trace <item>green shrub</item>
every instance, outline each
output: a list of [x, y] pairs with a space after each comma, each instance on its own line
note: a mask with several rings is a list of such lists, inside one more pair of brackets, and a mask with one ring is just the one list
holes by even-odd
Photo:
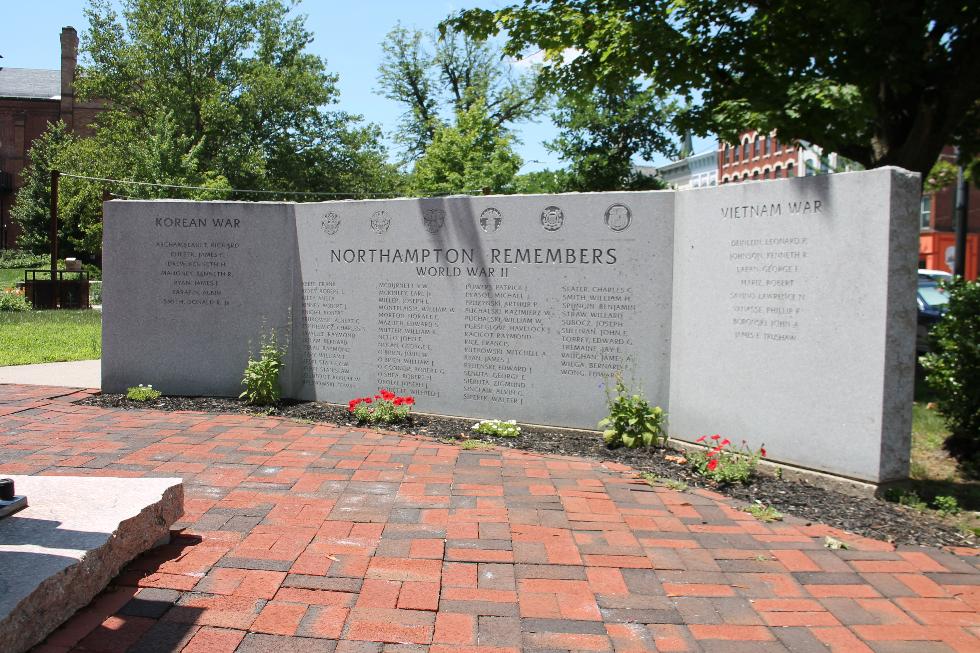
[[141, 384], [135, 387], [128, 387], [126, 396], [128, 400], [143, 402], [155, 400], [161, 396], [161, 392], [157, 390], [153, 389], [152, 385], [143, 386], [145, 385]]
[[472, 430], [482, 434], [504, 437], [519, 437], [521, 430], [514, 420], [504, 421], [496, 420], [482, 420], [472, 426]]
[[88, 273], [88, 277], [90, 281], [101, 281], [102, 277], [102, 273], [101, 269], [97, 266], [93, 264], [83, 264], [83, 270]]
[[28, 311], [32, 309], [31, 305], [22, 294], [15, 292], [10, 292], [0, 291], [0, 311], [19, 312]]
[[50, 257], [43, 255], [36, 255], [26, 251], [25, 250], [4, 250], [0, 251], [0, 269], [33, 268], [48, 268], [50, 265]]
[[615, 376], [614, 393], [606, 385], [607, 401], [609, 415], [598, 423], [599, 428], [604, 428], [603, 437], [605, 443], [610, 449], [623, 445], [631, 449], [641, 446], [653, 446], [666, 443], [667, 437], [665, 429], [666, 413], [659, 407], [651, 407], [647, 400], [639, 393], [631, 393], [620, 373]]
[[755, 452], [749, 449], [744, 439], [740, 448], [736, 449], [727, 438], [722, 439], [720, 435], [716, 434], [711, 436], [702, 436], [695, 441], [713, 446], [710, 450], [694, 452], [688, 456], [694, 470], [703, 476], [721, 484], [746, 483], [750, 480], [760, 459], [766, 456], [765, 448], [761, 447]]
[[102, 303], [102, 281], [95, 281], [90, 284], [89, 288], [90, 304], [93, 305], [97, 305]]
[[244, 374], [242, 382], [246, 389], [238, 397], [245, 399], [247, 404], [263, 406], [276, 403], [281, 395], [279, 380], [285, 354], [285, 350], [278, 345], [274, 329], [262, 337], [259, 358], [255, 359], [250, 355]]
[[945, 447], [963, 463], [980, 463], [980, 283], [956, 278], [941, 285], [949, 295], [948, 311], [932, 330], [932, 352], [923, 357], [923, 365], [927, 371], [926, 381], [936, 392], [936, 402], [950, 429], [951, 435]]
[[933, 508], [939, 513], [944, 516], [954, 516], [960, 513], [961, 509], [956, 498], [948, 495], [939, 495], [934, 498], [932, 504]]
[[411, 408], [414, 404], [414, 398], [410, 396], [399, 396], [383, 388], [380, 392], [372, 397], [355, 398], [349, 401], [348, 410], [359, 422], [378, 423], [384, 423], [388, 424], [406, 421], [409, 419]]

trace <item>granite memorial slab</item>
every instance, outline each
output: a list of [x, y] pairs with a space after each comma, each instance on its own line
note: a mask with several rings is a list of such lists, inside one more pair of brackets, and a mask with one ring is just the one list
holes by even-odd
[[593, 428], [606, 413], [604, 385], [620, 371], [654, 403], [668, 409], [671, 436], [690, 441], [711, 432], [766, 445], [773, 459], [872, 482], [896, 479], [907, 473], [914, 342], [917, 177], [896, 169], [879, 170], [682, 191], [347, 201], [302, 204], [168, 201], [109, 201], [105, 227], [103, 387], [111, 393], [145, 382], [169, 394], [238, 395], [245, 363], [263, 330], [274, 329], [289, 346], [282, 382], [283, 396], [340, 403], [385, 389], [415, 396], [419, 410], [458, 416], [509, 419], [559, 426]]
[[918, 246], [915, 210], [920, 192], [918, 176], [893, 169], [793, 179], [778, 183], [746, 183], [678, 193], [675, 252], [670, 404], [670, 432], [680, 438], [719, 432], [737, 443], [746, 438], [754, 448], [763, 444], [779, 461], [875, 482], [905, 477], [908, 469], [914, 372], [915, 280]]

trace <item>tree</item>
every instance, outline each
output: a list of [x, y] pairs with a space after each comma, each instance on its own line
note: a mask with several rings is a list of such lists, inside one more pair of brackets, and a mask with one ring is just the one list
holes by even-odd
[[[94, 137], [80, 138], [72, 134], [63, 122], [50, 124], [48, 130], [34, 142], [29, 152], [29, 162], [24, 171], [25, 184], [19, 191], [11, 214], [21, 227], [20, 246], [40, 254], [49, 251], [50, 170], [83, 171], [86, 176], [116, 179], [128, 178], [153, 183], [202, 186], [209, 190], [187, 191], [184, 196], [194, 199], [217, 199], [227, 197], [230, 186], [224, 176], [200, 170], [198, 158], [199, 146], [194, 146], [189, 136], [180, 135], [170, 113], [157, 113], [146, 128], [127, 114], [112, 112], [102, 118]], [[134, 183], [115, 184], [108, 188], [105, 182], [62, 176], [59, 186], [59, 251], [66, 255], [94, 258], [101, 249], [103, 192], [109, 188], [118, 195], [145, 198], [169, 197], [174, 192], [170, 189]]]
[[511, 146], [511, 138], [495, 121], [482, 102], [478, 102], [465, 109], [460, 110], [455, 125], [440, 125], [436, 127], [432, 140], [424, 154], [416, 163], [412, 177], [411, 188], [413, 193], [422, 196], [454, 194], [477, 191], [488, 188], [496, 192], [504, 191], [523, 163]]
[[388, 34], [382, 46], [384, 58], [379, 68], [378, 84], [381, 95], [406, 106], [395, 136], [405, 149], [406, 160], [412, 161], [421, 156], [433, 141], [440, 126], [447, 124], [449, 119], [466, 114], [478, 104], [482, 104], [485, 118], [480, 121], [495, 133], [502, 133], [515, 123], [532, 118], [542, 108], [542, 98], [535, 85], [533, 73], [515, 74], [510, 65], [504, 61], [498, 48], [488, 42], [473, 39], [449, 30], [445, 31], [442, 39], [397, 25]]
[[662, 188], [663, 184], [656, 178], [639, 174], [631, 163], [637, 153], [649, 159], [657, 152], [676, 154], [676, 148], [663, 131], [653, 127], [666, 121], [666, 105], [650, 88], [641, 88], [637, 82], [630, 82], [620, 90], [598, 89], [592, 93], [569, 93], [559, 97], [553, 119], [560, 130], [558, 137], [545, 145], [569, 162], [569, 176], [567, 191], [584, 191], [640, 190]]
[[563, 169], [555, 170], [546, 169], [515, 175], [505, 192], [512, 194], [554, 194], [568, 192], [572, 186], [568, 171]]
[[732, 142], [743, 129], [778, 130], [782, 140], [800, 139], [813, 142], [869, 167], [897, 165], [926, 175], [945, 144], [958, 144], [967, 161], [980, 149], [980, 13], [972, 2], [945, 0], [872, 0], [775, 3], [734, 0], [529, 0], [495, 11], [476, 9], [461, 12], [442, 25], [481, 39], [504, 30], [509, 35], [504, 51], [515, 57], [538, 47], [544, 51], [543, 80], [555, 89], [619, 88], [635, 79], [684, 100], [685, 108], [674, 112], [667, 128], [672, 133], [716, 134]]
[[[23, 183], [10, 210], [11, 218], [20, 225], [21, 232], [18, 238], [18, 246], [35, 254], [43, 254], [49, 252], [50, 196], [50, 170], [58, 168], [63, 154], [71, 145], [75, 139], [64, 123], [60, 121], [49, 126], [48, 130], [34, 140], [30, 149], [28, 165], [21, 172]], [[67, 235], [63, 230], [59, 239], [66, 240]]]
[[278, 0], [123, 0], [120, 14], [109, 0], [93, 0], [85, 13], [90, 26], [83, 38], [84, 65], [76, 87], [79, 96], [109, 100], [109, 124], [121, 113], [148, 131], [163, 111], [169, 114], [175, 131], [194, 151], [200, 169], [225, 177], [234, 188], [351, 192], [344, 184], [360, 178], [370, 186], [391, 183], [376, 128], [359, 126], [360, 117], [324, 108], [338, 100], [335, 75], [328, 74], [324, 60], [305, 51], [313, 36], [304, 27], [304, 17], [290, 15], [295, 3]]

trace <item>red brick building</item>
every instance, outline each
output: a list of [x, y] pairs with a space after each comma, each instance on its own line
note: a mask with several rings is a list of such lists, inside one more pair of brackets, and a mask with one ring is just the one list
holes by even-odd
[[28, 160], [28, 152], [33, 141], [45, 131], [49, 122], [64, 121], [75, 133], [86, 135], [90, 133], [92, 121], [102, 108], [99, 102], [75, 102], [74, 81], [77, 64], [78, 36], [74, 27], [64, 27], [61, 33], [61, 70], [54, 70], [0, 67], [0, 249], [15, 248], [18, 232], [17, 225], [11, 223], [9, 212], [17, 190], [22, 185], [21, 172]]
[[781, 143], [775, 132], [766, 134], [755, 131], [747, 131], [742, 133], [738, 144], [719, 143], [718, 156], [718, 184], [822, 174], [860, 169], [856, 165], [835, 153], [825, 154], [819, 146], [799, 142]]

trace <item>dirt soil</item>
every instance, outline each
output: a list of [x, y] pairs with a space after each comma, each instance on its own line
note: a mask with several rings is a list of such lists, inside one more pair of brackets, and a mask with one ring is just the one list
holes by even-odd
[[[698, 475], [690, 466], [666, 458], [682, 456], [682, 452], [666, 448], [636, 449], [607, 449], [597, 431], [557, 429], [522, 425], [522, 432], [516, 439], [479, 435], [470, 429], [476, 420], [413, 414], [409, 423], [388, 426], [384, 429], [456, 442], [466, 439], [480, 439], [498, 446], [549, 454], [576, 456], [628, 465], [641, 472], [649, 472], [658, 478], [710, 489], [744, 502], [761, 502], [781, 512], [864, 536], [899, 544], [935, 546], [977, 546], [975, 538], [965, 534], [953, 525], [901, 505], [874, 498], [856, 497], [798, 480], [785, 479], [759, 470], [748, 485], [719, 485]], [[217, 413], [239, 413], [285, 417], [310, 422], [326, 422], [343, 426], [365, 426], [352, 419], [346, 407], [323, 403], [284, 401], [272, 408], [251, 407], [236, 399], [223, 398], [163, 396], [152, 402], [133, 402], [120, 395], [105, 394], [93, 396], [78, 403], [114, 408]]]

